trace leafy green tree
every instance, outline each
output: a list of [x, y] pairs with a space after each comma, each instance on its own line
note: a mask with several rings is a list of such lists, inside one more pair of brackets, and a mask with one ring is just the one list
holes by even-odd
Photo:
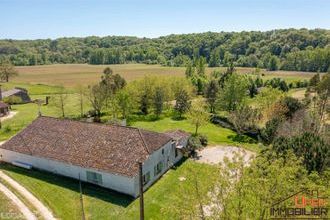
[[147, 94], [143, 94], [141, 97], [140, 102], [140, 111], [145, 115], [147, 115], [149, 112], [149, 105], [150, 107], [149, 99]]
[[116, 95], [117, 104], [119, 107], [123, 118], [126, 119], [127, 119], [131, 111], [132, 107], [132, 101], [130, 95], [127, 91], [123, 90], [120, 90]]
[[186, 77], [189, 78], [195, 75], [195, 68], [190, 61], [187, 65], [185, 73]]
[[192, 125], [193, 124], [195, 127], [195, 131], [194, 135], [196, 136], [198, 133], [198, 129], [202, 126], [207, 124], [209, 120], [209, 115], [207, 111], [205, 109], [205, 103], [201, 100], [197, 100], [193, 102], [190, 108], [188, 113], [188, 117]]
[[215, 113], [216, 102], [219, 90], [219, 86], [216, 80], [212, 79], [214, 80], [210, 80], [206, 86], [206, 90], [204, 94], [205, 94], [206, 101], [209, 107], [211, 113]]
[[281, 125], [281, 119], [277, 118], [272, 118], [271, 120], [267, 121], [265, 126], [261, 131], [261, 137], [264, 143], [267, 144], [271, 144], [275, 138], [277, 134], [277, 128], [278, 130], [280, 123]]
[[302, 108], [303, 106], [301, 102], [297, 99], [289, 96], [285, 96], [280, 102], [287, 108], [287, 112], [285, 114], [286, 118], [287, 118], [291, 119], [296, 111]]
[[155, 89], [155, 93], [153, 99], [154, 103], [153, 101], [155, 114], [158, 118], [160, 116], [163, 110], [164, 102], [164, 92], [162, 88], [161, 87], [158, 87]]
[[95, 118], [97, 122], [98, 121], [99, 121], [103, 109], [104, 109], [107, 97], [106, 96], [102, 87], [98, 84], [93, 86], [88, 86], [88, 90], [86, 95], [92, 107], [96, 114], [97, 118]]
[[297, 157], [303, 157], [303, 163], [306, 167], [306, 169], [310, 172], [314, 171], [321, 172], [325, 169], [329, 167], [330, 155], [330, 146], [326, 143], [324, 141], [319, 135], [312, 133], [306, 132], [300, 136], [290, 137], [288, 138], [280, 137], [274, 140], [273, 147], [274, 151], [279, 155], [286, 158], [287, 150], [293, 150]]
[[2, 80], [6, 80], [4, 81], [9, 82], [9, 79], [18, 75], [17, 71], [15, 70], [13, 65], [11, 64], [9, 60], [5, 60], [0, 63], [0, 79]]
[[242, 76], [237, 74], [231, 74], [225, 82], [223, 88], [219, 91], [218, 95], [217, 106], [221, 109], [229, 111], [233, 111], [237, 109], [238, 106], [244, 102], [247, 96], [247, 91], [248, 87], [246, 79]]
[[309, 86], [314, 87], [316, 87], [319, 83], [321, 80], [320, 74], [318, 73], [314, 75], [309, 81]]
[[188, 111], [191, 105], [190, 99], [189, 95], [187, 91], [183, 89], [181, 89], [176, 95], [176, 99], [175, 97], [176, 102], [174, 107], [175, 111], [178, 113], [180, 120], [182, 117], [182, 115]]
[[237, 109], [231, 112], [228, 118], [230, 122], [234, 125], [235, 129], [239, 135], [241, 135], [248, 131], [251, 131], [256, 130], [255, 127], [259, 117], [259, 114], [256, 109], [254, 109], [251, 107], [247, 105], [240, 105]]
[[267, 66], [267, 69], [271, 71], [274, 71], [279, 69], [279, 59], [275, 56], [271, 56], [269, 62]]

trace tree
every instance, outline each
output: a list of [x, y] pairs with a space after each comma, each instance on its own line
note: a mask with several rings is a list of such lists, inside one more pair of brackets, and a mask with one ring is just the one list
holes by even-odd
[[153, 99], [154, 103], [153, 101], [154, 106], [155, 114], [158, 118], [159, 117], [163, 110], [164, 100], [164, 92], [162, 88], [160, 87], [156, 87], [155, 92]]
[[296, 111], [302, 108], [303, 106], [301, 102], [297, 99], [289, 96], [287, 96], [280, 100], [280, 102], [286, 107], [287, 111], [285, 113], [286, 118], [291, 119]]
[[239, 135], [241, 135], [245, 132], [250, 130], [254, 130], [255, 128], [256, 123], [259, 117], [259, 112], [258, 114], [257, 110], [252, 108], [247, 105], [240, 105], [237, 109], [231, 112], [228, 119], [234, 125], [235, 129]]
[[217, 106], [221, 109], [229, 111], [233, 111], [237, 109], [238, 106], [244, 102], [247, 96], [247, 83], [245, 78], [235, 73], [230, 75], [226, 81], [225, 80], [224, 87], [219, 91], [218, 95]]
[[274, 71], [279, 69], [279, 59], [277, 57], [273, 55], [274, 56], [271, 56], [268, 64], [267, 69], [271, 71]]
[[13, 65], [9, 62], [11, 61], [6, 60], [0, 63], [0, 79], [2, 80], [6, 80], [4, 81], [9, 82], [9, 79], [13, 77], [18, 75], [17, 71], [15, 70]]
[[105, 106], [106, 98], [107, 98], [102, 87], [98, 84], [97, 85], [91, 86], [88, 87], [87, 97], [91, 105], [97, 116], [96, 121], [99, 121], [100, 119], [101, 113], [103, 109]]
[[84, 105], [86, 93], [87, 92], [86, 88], [81, 85], [79, 85], [76, 88], [76, 90], [78, 93], [79, 104], [80, 114], [82, 118], [84, 114]]
[[140, 111], [145, 115], [147, 115], [149, 112], [149, 99], [147, 94], [143, 94], [140, 99]]
[[120, 90], [116, 95], [117, 104], [119, 107], [123, 118], [126, 119], [128, 116], [130, 112], [132, 107], [131, 98], [128, 92], [124, 90]]
[[309, 81], [309, 86], [314, 87], [315, 87], [320, 83], [321, 79], [320, 74], [318, 73], [314, 75]]
[[185, 72], [186, 77], [189, 78], [193, 76], [194, 74], [195, 76], [195, 68], [190, 61], [187, 65]]
[[61, 113], [63, 118], [65, 117], [65, 108], [67, 104], [68, 95], [65, 90], [64, 87], [61, 87], [59, 93], [53, 97], [53, 104], [56, 108], [60, 110]]
[[265, 126], [261, 131], [261, 137], [264, 143], [267, 144], [271, 144], [275, 138], [277, 134], [277, 130], [280, 125], [282, 120], [278, 118], [272, 118], [271, 120], [267, 121]]
[[196, 59], [195, 62], [196, 69], [196, 73], [198, 76], [206, 78], [205, 77], [205, 73], [206, 59], [204, 57], [200, 57]]
[[215, 113], [216, 102], [219, 90], [219, 86], [216, 80], [210, 80], [208, 84], [206, 86], [205, 97], [211, 113]]
[[175, 111], [179, 114], [179, 118], [181, 119], [183, 114], [187, 112], [189, 109], [191, 105], [190, 101], [189, 100], [189, 95], [187, 91], [183, 89], [181, 89], [176, 95], [176, 102], [174, 107]]
[[195, 131], [194, 135], [196, 136], [198, 133], [198, 129], [202, 126], [208, 123], [209, 119], [209, 115], [205, 109], [205, 103], [201, 100], [197, 100], [193, 102], [190, 108], [188, 113], [188, 117], [192, 125], [193, 124], [195, 127]]
[[290, 137], [284, 138], [286, 137], [279, 137], [276, 139], [274, 141], [272, 149], [280, 156], [286, 158], [287, 153], [290, 149], [295, 153], [297, 157], [303, 157], [303, 163], [308, 171], [309, 172], [316, 171], [321, 172], [329, 165], [330, 157], [330, 146], [324, 142], [324, 141], [318, 134], [312, 133], [305, 132], [305, 133], [299, 136]]

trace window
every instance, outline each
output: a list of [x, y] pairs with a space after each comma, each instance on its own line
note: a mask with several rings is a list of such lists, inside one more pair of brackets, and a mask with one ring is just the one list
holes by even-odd
[[162, 149], [162, 155], [164, 155], [164, 149]]
[[150, 172], [147, 172], [147, 173], [143, 175], [143, 185], [146, 185], [150, 180]]
[[87, 181], [92, 183], [102, 185], [102, 175], [98, 173], [89, 171], [86, 171], [87, 179]]
[[178, 149], [175, 149], [175, 158], [178, 157]]
[[159, 162], [154, 168], [154, 174], [155, 176], [162, 172], [163, 168], [163, 161]]

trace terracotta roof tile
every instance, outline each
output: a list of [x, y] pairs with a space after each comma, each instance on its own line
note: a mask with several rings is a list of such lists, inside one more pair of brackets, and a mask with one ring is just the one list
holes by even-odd
[[135, 128], [113, 125], [107, 125], [46, 117], [39, 117], [23, 130], [1, 146], [1, 148], [21, 153], [63, 162], [74, 165], [127, 176], [135, 176], [138, 172], [137, 161], [144, 161], [151, 153], [170, 141], [170, 137], [164, 134], [153, 132]]
[[9, 105], [5, 103], [0, 101], [0, 108], [5, 108], [9, 107]]

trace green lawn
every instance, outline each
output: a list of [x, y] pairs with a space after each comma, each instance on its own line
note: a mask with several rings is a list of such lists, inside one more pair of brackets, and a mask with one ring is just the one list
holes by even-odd
[[[3, 127], [0, 131], [0, 141], [6, 140], [17, 133], [32, 122], [38, 115], [38, 108], [37, 104], [31, 103], [27, 103], [29, 104], [11, 105], [12, 111], [18, 112], [13, 118], [6, 120], [2, 123], [2, 127]], [[80, 113], [80, 108], [77, 101], [77, 94], [68, 94], [68, 103], [65, 108], [66, 116], [69, 117], [77, 117]], [[41, 111], [43, 115], [55, 117], [61, 117], [61, 113], [59, 109], [58, 109], [53, 105], [49, 104], [49, 105], [41, 107]], [[45, 95], [31, 95], [31, 98], [34, 99], [38, 98], [45, 99]], [[87, 104], [85, 105], [86, 109], [87, 109]]]
[[[48, 173], [34, 170], [27, 170], [9, 165], [1, 165], [0, 169], [4, 170], [5, 172], [20, 183], [36, 196], [46, 205], [52, 209], [57, 218], [72, 220], [77, 219], [81, 219], [81, 208], [79, 198], [79, 186], [77, 181]], [[145, 193], [145, 213], [146, 219], [179, 219], [171, 208], [177, 202], [178, 196], [184, 190], [188, 191], [191, 183], [191, 170], [196, 171], [199, 184], [206, 188], [211, 186], [211, 177], [215, 175], [217, 171], [216, 167], [210, 165], [197, 163], [188, 159], [175, 169], [170, 170]], [[138, 219], [139, 215], [139, 200], [98, 187], [87, 184], [83, 184], [83, 198], [85, 210], [85, 214], [88, 219]], [[186, 181], [180, 182], [179, 177], [186, 177]]]
[[24, 219], [23, 215], [22, 214], [12, 202], [1, 192], [0, 193], [0, 219], [6, 219], [10, 220], [17, 219]]
[[[237, 135], [234, 131], [215, 125], [211, 123], [206, 124], [208, 125], [203, 126], [199, 129], [199, 133], [206, 135], [208, 137], [209, 145], [223, 144], [226, 145], [243, 146], [258, 152], [258, 148], [257, 144], [253, 144], [244, 142], [239, 142], [237, 139]], [[188, 120], [174, 120], [168, 117], [163, 119], [155, 121], [139, 121], [132, 124], [133, 126], [155, 131], [162, 132], [169, 130], [181, 129], [189, 132], [193, 133], [195, 128]]]

